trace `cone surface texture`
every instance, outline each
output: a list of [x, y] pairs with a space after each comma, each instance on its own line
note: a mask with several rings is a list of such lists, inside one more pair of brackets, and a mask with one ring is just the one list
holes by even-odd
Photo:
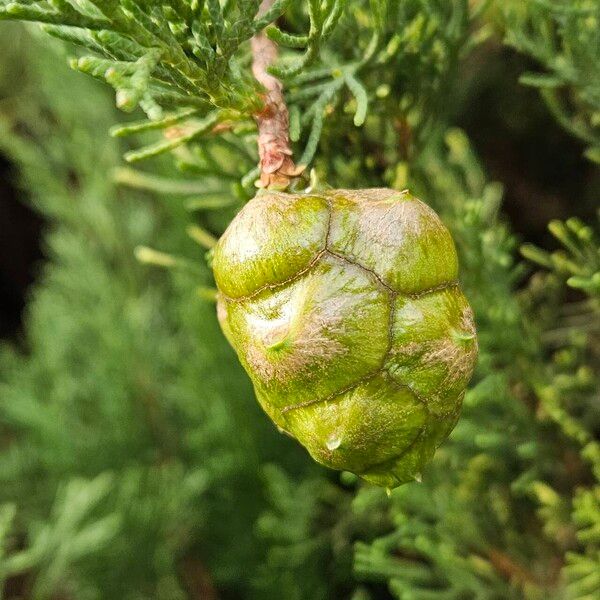
[[451, 235], [433, 210], [407, 192], [383, 189], [337, 190], [312, 194], [263, 193], [248, 203], [233, 221], [215, 248], [213, 267], [218, 289], [218, 317], [224, 332], [252, 380], [259, 403], [277, 426], [298, 440], [317, 462], [334, 469], [351, 471], [373, 484], [391, 488], [420, 477], [421, 470], [456, 424], [465, 390], [473, 371], [477, 355], [477, 342], [472, 311], [459, 287], [457, 255]]

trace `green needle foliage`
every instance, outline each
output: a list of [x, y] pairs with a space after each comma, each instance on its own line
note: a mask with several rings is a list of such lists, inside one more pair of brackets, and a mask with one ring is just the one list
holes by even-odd
[[[115, 87], [117, 107], [129, 112], [141, 106], [148, 120], [113, 128], [117, 137], [161, 129], [168, 137], [125, 155], [127, 162], [137, 162], [184, 146], [195, 155], [210, 143], [205, 139], [219, 123], [236, 132], [238, 141], [255, 129], [251, 118], [262, 108], [260, 87], [251, 76], [249, 39], [268, 25], [267, 35], [284, 49], [281, 61], [270, 70], [284, 81], [290, 110], [290, 138], [301, 145], [298, 163], [307, 167], [313, 160], [327, 119], [340, 104], [353, 115], [353, 126], [363, 127], [369, 114], [376, 116], [399, 108], [402, 121], [410, 122], [415, 138], [428, 135], [431, 116], [443, 106], [444, 88], [452, 79], [459, 52], [465, 52], [484, 38], [487, 32], [469, 27], [486, 3], [476, 3], [473, 9], [466, 0], [412, 0], [404, 3], [399, 0], [334, 0], [299, 3], [277, 0], [263, 16], [258, 16], [259, 1], [204, 2], [181, 0], [160, 4], [134, 0], [127, 2], [91, 0], [70, 3], [44, 0], [23, 4], [0, 0], [0, 18], [42, 22], [44, 31], [91, 53], [71, 59], [71, 66]], [[258, 174], [253, 166], [239, 178], [247, 193], [237, 190], [237, 195], [245, 201]], [[238, 157], [242, 161], [255, 151], [252, 135]], [[289, 32], [270, 24], [284, 14]]]
[[[465, 91], [463, 70], [499, 45], [493, 31], [540, 66], [522, 81], [539, 87], [552, 115], [596, 156], [599, 64], [596, 2], [404, 0], [278, 2], [260, 18], [257, 1], [60, 0], [0, 2], [0, 18], [41, 22], [50, 36], [2, 23], [0, 30], [0, 150], [11, 162], [24, 197], [47, 221], [43, 244], [46, 259], [28, 299], [22, 338], [0, 349], [0, 598], [47, 600], [272, 598], [379, 600], [598, 600], [600, 591], [600, 227], [574, 218], [549, 223], [556, 250], [544, 250], [518, 239], [502, 212], [503, 185], [490, 181], [466, 134], [456, 127]], [[264, 28], [281, 50], [272, 72], [283, 80], [297, 162], [314, 168], [313, 176], [337, 187], [406, 186], [437, 209], [453, 233], [460, 256], [462, 285], [476, 315], [481, 355], [459, 424], [419, 482], [400, 487], [389, 496], [349, 475], [322, 470], [291, 440], [277, 433], [257, 406], [249, 384], [216, 324], [208, 250], [254, 191], [257, 159], [255, 113], [262, 107], [261, 89], [251, 76], [250, 37]], [[65, 68], [69, 54], [73, 66], [114, 87], [119, 108], [136, 113], [121, 123], [103, 84]], [[142, 171], [123, 164], [147, 158]]]
[[521, 83], [538, 88], [549, 109], [564, 128], [587, 144], [586, 157], [600, 164], [600, 73], [597, 68], [600, 57], [600, 37], [597, 32], [600, 25], [600, 5], [594, 0], [575, 0], [552, 2], [548, 0], [528, 0], [524, 2], [510, 0], [504, 4], [507, 31], [506, 40], [510, 45], [532, 57], [544, 71], [522, 74]]

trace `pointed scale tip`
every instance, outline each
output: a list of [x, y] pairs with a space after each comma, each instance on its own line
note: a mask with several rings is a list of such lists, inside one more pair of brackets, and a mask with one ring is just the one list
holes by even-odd
[[325, 444], [327, 448], [329, 451], [333, 451], [340, 447], [341, 443], [341, 437], [338, 435], [331, 435], [327, 440]]

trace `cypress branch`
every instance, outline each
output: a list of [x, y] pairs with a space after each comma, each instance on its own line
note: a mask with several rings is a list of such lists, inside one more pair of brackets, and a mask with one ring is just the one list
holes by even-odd
[[[266, 93], [263, 95], [264, 105], [260, 112], [255, 115], [258, 127], [258, 142], [260, 161], [260, 179], [262, 187], [287, 187], [292, 177], [299, 175], [303, 169], [297, 168], [293, 162], [289, 134], [289, 115], [283, 92], [283, 85], [267, 71], [275, 62], [277, 58], [277, 45], [262, 31], [254, 35], [251, 43], [253, 56], [252, 72], [257, 80], [264, 88]], [[263, 0], [260, 9], [260, 14], [264, 15], [273, 7], [273, 0]]]

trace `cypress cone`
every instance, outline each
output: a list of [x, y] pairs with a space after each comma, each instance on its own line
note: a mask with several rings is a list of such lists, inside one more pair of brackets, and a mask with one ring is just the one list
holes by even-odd
[[377, 485], [391, 488], [420, 477], [421, 470], [456, 424], [464, 394], [476, 362], [477, 343], [472, 310], [459, 287], [457, 257], [452, 236], [433, 210], [409, 193], [386, 189], [340, 190], [306, 194], [266, 192], [251, 200], [232, 222], [215, 248], [213, 267], [218, 289], [218, 317], [224, 332], [252, 380], [259, 403], [279, 428], [297, 439], [319, 463], [331, 468], [350, 471]]

